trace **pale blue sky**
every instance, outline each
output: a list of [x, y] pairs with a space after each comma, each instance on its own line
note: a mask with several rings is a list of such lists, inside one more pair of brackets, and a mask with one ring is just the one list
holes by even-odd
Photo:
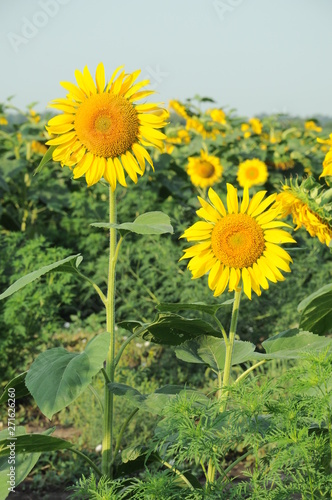
[[22, 107], [33, 101], [39, 101], [38, 109], [43, 110], [49, 100], [65, 96], [65, 90], [60, 87], [59, 80], [74, 81], [74, 69], [82, 69], [87, 64], [93, 74], [98, 63], [103, 60], [109, 77], [117, 66], [124, 64], [128, 72], [141, 68], [143, 77], [149, 77], [152, 84], [159, 93], [158, 99], [166, 102], [172, 98], [184, 99], [197, 93], [214, 98], [220, 106], [227, 106], [238, 109], [239, 114], [251, 116], [263, 112], [271, 113], [282, 112], [307, 116], [319, 113], [332, 116], [331, 80], [332, 0], [42, 0], [1, 0], [0, 5], [0, 50], [1, 72], [0, 101], [15, 93], [14, 105]]

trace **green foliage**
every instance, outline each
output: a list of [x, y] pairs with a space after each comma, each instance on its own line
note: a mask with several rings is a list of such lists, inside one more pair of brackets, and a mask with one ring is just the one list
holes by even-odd
[[28, 372], [26, 378], [26, 385], [41, 411], [50, 419], [54, 414], [67, 406], [81, 394], [91, 382], [93, 377], [101, 370], [110, 341], [110, 334], [107, 332], [100, 334], [90, 341], [83, 352], [77, 353], [69, 352], [63, 348], [56, 348], [50, 349], [40, 354], [33, 363]]
[[[17, 293], [0, 302], [0, 342], [1, 346], [0, 367], [2, 382], [8, 380], [18, 373], [16, 367], [20, 366], [24, 369], [37, 353], [45, 349], [46, 345], [51, 345], [50, 334], [56, 329], [61, 329], [65, 318], [73, 310], [73, 305], [75, 285], [71, 276], [67, 274], [50, 274], [41, 277], [37, 284], [33, 283], [28, 285]], [[3, 235], [0, 241], [0, 277], [1, 291], [5, 290], [11, 283], [24, 275], [48, 264], [68, 256], [68, 251], [61, 247], [51, 247], [44, 237], [40, 237], [26, 241], [24, 233], [14, 233]]]

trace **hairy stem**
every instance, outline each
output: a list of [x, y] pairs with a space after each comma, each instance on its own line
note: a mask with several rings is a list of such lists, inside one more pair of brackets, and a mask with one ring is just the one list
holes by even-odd
[[[222, 387], [223, 385], [223, 389], [229, 385], [230, 376], [233, 350], [236, 331], [237, 325], [241, 294], [242, 289], [240, 289], [235, 291], [234, 301], [233, 305], [231, 321], [228, 344], [226, 344], [226, 355], [224, 369]], [[220, 411], [224, 411], [226, 408], [228, 396], [228, 391], [226, 390], [221, 397], [222, 402], [221, 406]]]
[[[109, 260], [108, 279], [107, 296], [105, 304], [106, 312], [106, 327], [111, 336], [109, 349], [106, 360], [105, 374], [110, 382], [114, 382], [114, 368], [115, 346], [115, 313], [114, 309], [115, 289], [115, 268], [117, 255], [116, 240], [116, 229], [111, 227], [109, 239]], [[104, 415], [103, 430], [102, 453], [102, 473], [111, 478], [111, 464], [113, 460], [112, 443], [113, 445], [113, 428], [114, 408], [113, 393], [108, 390], [107, 383], [105, 383], [104, 402]], [[116, 223], [116, 200], [115, 195], [110, 186], [109, 193], [109, 220], [110, 224]]]

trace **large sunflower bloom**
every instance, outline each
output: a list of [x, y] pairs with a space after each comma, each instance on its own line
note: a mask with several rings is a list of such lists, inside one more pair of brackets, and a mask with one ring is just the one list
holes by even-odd
[[95, 185], [103, 176], [114, 192], [117, 182], [126, 187], [125, 171], [133, 182], [137, 183], [137, 174], [143, 175], [145, 168], [145, 160], [153, 167], [152, 159], [144, 146], [152, 146], [163, 151], [163, 141], [166, 136], [158, 130], [166, 124], [168, 113], [153, 103], [133, 104], [155, 92], [150, 90], [140, 90], [150, 82], [146, 80], [134, 84], [140, 73], [140, 69], [129, 75], [122, 71], [123, 66], [116, 69], [110, 80], [106, 83], [104, 66], [101, 62], [96, 69], [96, 84], [86, 66], [82, 72], [76, 70], [75, 75], [78, 86], [70, 82], [61, 82], [62, 86], [69, 91], [65, 99], [54, 100], [49, 106], [64, 112], [50, 120], [47, 129], [50, 134], [58, 136], [48, 141], [47, 145], [54, 146], [53, 159], [73, 169], [75, 179], [85, 175], [88, 186]]
[[218, 157], [209, 155], [203, 150], [201, 150], [201, 157], [189, 157], [188, 159], [187, 172], [190, 177], [192, 183], [196, 186], [203, 188], [209, 187], [216, 183], [220, 181], [222, 176], [223, 168]]
[[202, 207], [196, 212], [205, 221], [199, 221], [184, 232], [183, 237], [190, 241], [198, 241], [196, 245], [184, 250], [185, 254], [182, 258], [190, 258], [188, 265], [194, 280], [209, 272], [208, 284], [216, 297], [222, 294], [228, 285], [230, 291], [236, 290], [242, 278], [244, 292], [251, 300], [251, 290], [261, 296], [261, 286], [264, 290], [269, 288], [268, 280], [274, 283], [285, 279], [280, 271], [290, 272], [289, 264], [292, 260], [288, 253], [278, 245], [285, 243], [295, 242], [288, 232], [280, 228], [288, 225], [278, 219], [281, 211], [274, 205], [270, 206], [275, 200], [277, 195], [273, 194], [264, 199], [266, 191], [257, 192], [250, 201], [248, 188], [244, 188], [243, 199], [239, 206], [237, 191], [231, 184], [227, 184], [227, 210], [219, 197], [211, 187], [208, 194], [211, 204], [199, 197]]
[[240, 163], [238, 169], [237, 175], [237, 179], [241, 187], [247, 186], [249, 188], [256, 185], [264, 184], [268, 177], [268, 173], [267, 168], [265, 163], [258, 159], [254, 158]]
[[291, 213], [293, 221], [296, 226], [295, 230], [297, 230], [303, 226], [312, 237], [317, 237], [321, 243], [330, 246], [332, 239], [332, 228], [327, 220], [323, 219], [322, 214], [317, 213], [314, 209], [309, 206], [309, 202], [313, 206], [315, 202], [309, 199], [305, 200], [305, 194], [295, 187], [284, 185], [283, 187], [284, 191], [278, 194], [277, 199], [277, 204], [280, 205], [280, 209], [284, 218]]

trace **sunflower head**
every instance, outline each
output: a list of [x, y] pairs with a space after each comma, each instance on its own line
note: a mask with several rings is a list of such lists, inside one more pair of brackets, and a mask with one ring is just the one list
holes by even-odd
[[190, 258], [188, 266], [194, 279], [209, 273], [208, 284], [216, 297], [222, 294], [228, 285], [229, 291], [237, 290], [242, 279], [244, 293], [251, 299], [251, 290], [261, 296], [261, 288], [265, 289], [269, 288], [268, 280], [274, 283], [285, 279], [281, 272], [290, 272], [289, 264], [292, 260], [288, 253], [279, 245], [283, 243], [292, 243], [296, 241], [281, 227], [291, 227], [280, 220], [281, 209], [274, 204], [277, 194], [273, 194], [265, 198], [266, 191], [259, 191], [250, 201], [248, 188], [244, 188], [243, 199], [239, 205], [237, 191], [231, 184], [227, 184], [227, 209], [218, 195], [212, 188], [208, 189], [209, 202], [198, 197], [202, 207], [197, 211], [197, 215], [203, 220], [196, 223], [184, 232], [182, 237], [197, 244], [185, 250], [182, 259]]
[[209, 155], [202, 149], [200, 157], [189, 157], [188, 159], [187, 172], [190, 177], [191, 181], [195, 186], [205, 188], [211, 186], [216, 183], [220, 181], [222, 176], [223, 168], [218, 157]]
[[114, 192], [117, 182], [126, 187], [125, 171], [133, 182], [137, 183], [137, 175], [143, 175], [146, 161], [153, 167], [151, 158], [145, 147], [148, 146], [155, 147], [163, 151], [165, 135], [159, 130], [167, 123], [168, 112], [159, 107], [159, 103], [134, 104], [138, 101], [155, 92], [141, 89], [149, 83], [147, 79], [135, 84], [140, 72], [139, 70], [131, 74], [125, 74], [122, 67], [117, 68], [108, 82], [106, 80], [104, 67], [101, 62], [97, 67], [95, 81], [86, 66], [81, 74], [77, 69], [75, 73], [77, 85], [70, 82], [61, 82], [62, 86], [69, 92], [65, 98], [52, 101], [49, 106], [64, 112], [48, 121], [47, 131], [55, 137], [48, 141], [46, 145], [57, 146], [53, 153], [53, 159], [73, 169], [75, 179], [85, 175], [87, 184], [91, 186], [104, 177]]
[[295, 231], [303, 226], [312, 237], [317, 237], [321, 243], [332, 246], [332, 188], [324, 190], [320, 184], [316, 183], [312, 177], [309, 177], [300, 184], [291, 180], [283, 186], [283, 191], [278, 194], [276, 202], [280, 209], [283, 217], [288, 215], [292, 215], [293, 221], [296, 226]]
[[241, 187], [245, 187], [245, 186], [249, 188], [256, 185], [260, 185], [265, 183], [268, 177], [268, 173], [267, 168], [265, 163], [258, 159], [254, 158], [254, 159], [247, 160], [241, 163], [238, 168], [237, 179]]

